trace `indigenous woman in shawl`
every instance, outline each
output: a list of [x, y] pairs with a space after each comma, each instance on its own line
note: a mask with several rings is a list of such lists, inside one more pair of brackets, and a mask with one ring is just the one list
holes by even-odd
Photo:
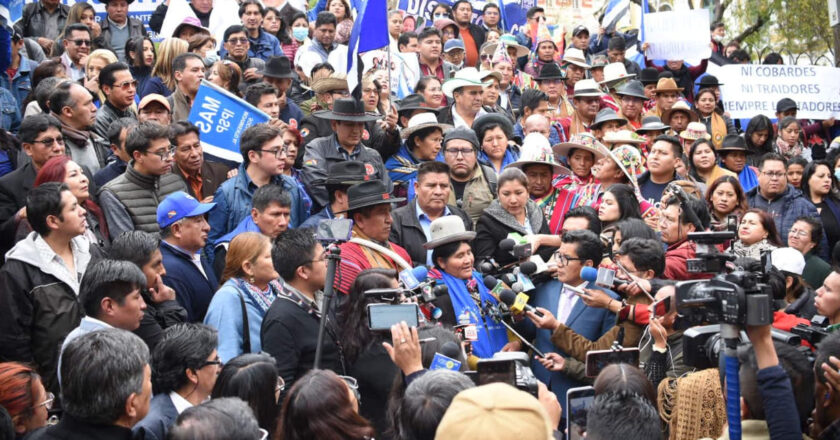
[[[744, 192], [748, 192], [758, 185], [758, 168], [747, 165], [747, 156], [753, 153], [747, 147], [745, 138], [733, 134], [725, 136], [721, 146], [717, 150], [722, 167], [736, 174]], [[713, 182], [707, 182], [708, 185]]]
[[553, 187], [552, 183], [554, 176], [565, 176], [572, 173], [569, 169], [555, 162], [553, 153], [547, 138], [541, 134], [534, 132], [526, 136], [523, 142], [520, 159], [509, 166], [521, 169], [525, 173], [527, 180], [527, 187], [530, 198], [540, 207], [549, 225], [549, 233], [558, 234], [562, 226], [563, 211], [556, 209], [556, 204], [560, 190]]
[[414, 199], [414, 183], [416, 179], [417, 169], [420, 163], [437, 159], [441, 149], [444, 131], [453, 128], [449, 125], [438, 123], [436, 115], [432, 112], [424, 112], [414, 115], [409, 121], [407, 127], [402, 130], [401, 136], [405, 141], [396, 154], [386, 161], [385, 166], [389, 173], [389, 177], [395, 186], [393, 194], [397, 197], [406, 197], [409, 202]]
[[[597, 188], [597, 182], [592, 174], [592, 168], [596, 161], [604, 157], [605, 147], [592, 135], [588, 133], [581, 133], [571, 137], [569, 141], [553, 146], [554, 156], [558, 161], [564, 160], [572, 172], [566, 176], [558, 176], [555, 180], [553, 186], [558, 190], [556, 210], [564, 214], [574, 207], [576, 200], [582, 197], [585, 202], [594, 198]], [[563, 223], [562, 217], [559, 224]], [[581, 202], [578, 204], [589, 204]]]
[[433, 221], [430, 226], [431, 240], [424, 244], [424, 248], [431, 249], [434, 267], [429, 273], [430, 277], [441, 281], [448, 287], [448, 296], [443, 296], [437, 305], [443, 312], [440, 321], [448, 325], [475, 325], [477, 337], [471, 344], [472, 354], [479, 358], [489, 358], [504, 347], [508, 341], [506, 330], [503, 325], [484, 315], [483, 311], [487, 305], [494, 306], [498, 305], [498, 301], [486, 288], [479, 273], [474, 270], [475, 259], [471, 247], [471, 242], [476, 236], [476, 232], [466, 231], [462, 218], [452, 215], [441, 217]]
[[718, 113], [717, 108], [717, 99], [714, 89], [710, 88], [702, 88], [698, 92], [695, 98], [695, 112], [699, 115], [699, 119], [706, 127], [707, 132], [711, 134], [711, 140], [715, 149], [719, 149], [722, 145], [724, 137], [729, 134], [737, 134], [734, 124], [729, 117]]
[[802, 129], [800, 123], [793, 117], [784, 117], [778, 124], [778, 131], [775, 145], [778, 152], [787, 160], [789, 160], [797, 156], [802, 156], [810, 161], [811, 155], [810, 148], [806, 148], [802, 140]]
[[516, 161], [519, 157], [519, 147], [510, 141], [513, 137], [513, 124], [507, 117], [501, 114], [489, 113], [477, 118], [473, 123], [472, 128], [475, 132], [481, 145], [481, 150], [478, 156], [478, 160], [484, 164], [492, 166], [498, 175], [506, 166]]

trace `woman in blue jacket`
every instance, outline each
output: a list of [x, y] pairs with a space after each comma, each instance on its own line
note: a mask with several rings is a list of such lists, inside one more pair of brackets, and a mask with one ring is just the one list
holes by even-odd
[[256, 232], [245, 232], [234, 237], [230, 243], [225, 267], [221, 277], [222, 286], [215, 294], [208, 308], [204, 323], [217, 329], [219, 337], [218, 352], [220, 360], [224, 363], [242, 353], [257, 353], [261, 351], [260, 331], [263, 318], [266, 312], [276, 298], [281, 288], [277, 280], [279, 276], [273, 267], [271, 255], [271, 244], [268, 237]]

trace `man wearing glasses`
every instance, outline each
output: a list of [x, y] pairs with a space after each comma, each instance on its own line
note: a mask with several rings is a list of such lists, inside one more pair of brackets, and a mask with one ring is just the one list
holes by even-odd
[[151, 233], [160, 232], [156, 216], [157, 206], [168, 195], [177, 191], [187, 191], [187, 186], [181, 178], [171, 172], [173, 161], [174, 150], [169, 141], [169, 128], [154, 122], [145, 122], [128, 131], [125, 149], [131, 160], [124, 174], [107, 183], [100, 193], [100, 204], [108, 222], [109, 230], [113, 237], [117, 237], [123, 232], [131, 230], [140, 230]]
[[477, 160], [478, 140], [473, 130], [466, 128], [457, 128], [446, 133], [443, 148], [444, 158], [450, 170], [449, 174], [451, 189], [447, 204], [460, 206], [475, 223], [494, 198], [496, 193], [497, 177], [492, 167], [480, 164]]
[[[785, 159], [777, 153], [766, 153], [758, 162], [759, 173], [758, 178], [758, 186], [746, 193], [749, 207], [765, 210], [773, 216], [777, 229], [785, 245], [790, 230], [798, 217], [807, 216], [820, 220], [820, 215], [815, 206], [803, 196], [802, 192], [796, 189], [787, 182], [786, 173], [787, 168]], [[819, 246], [824, 250], [831, 249], [824, 236]]]
[[[276, 184], [283, 188], [291, 197], [289, 228], [295, 228], [307, 218], [310, 208], [293, 178], [283, 174], [287, 149], [283, 141], [283, 131], [267, 124], [257, 124], [245, 130], [239, 142], [243, 160], [238, 169], [238, 174], [225, 181], [215, 192], [213, 201], [219, 206], [210, 212], [208, 220], [211, 227], [207, 242], [211, 244], [235, 229], [243, 219], [251, 215], [252, 205], [255, 190], [267, 184]], [[212, 248], [207, 251], [212, 255]]]
[[[136, 119], [137, 115], [133, 107], [138, 82], [133, 77], [127, 64], [119, 62], [104, 66], [99, 75], [99, 82], [101, 90], [105, 94], [106, 99], [97, 111], [93, 131], [102, 138], [107, 137], [108, 129], [113, 121], [125, 117]], [[95, 172], [101, 167], [96, 166]]]
[[225, 60], [229, 60], [237, 64], [240, 68], [243, 74], [243, 80], [241, 85], [244, 87], [262, 80], [262, 76], [259, 72], [263, 71], [265, 67], [265, 60], [258, 58], [249, 56], [250, 45], [247, 29], [241, 25], [234, 25], [227, 28], [224, 33], [223, 55]]
[[61, 122], [52, 115], [41, 114], [26, 117], [21, 124], [18, 135], [22, 143], [23, 151], [30, 157], [31, 161], [0, 178], [0, 250], [3, 254], [14, 245], [15, 232], [19, 221], [27, 218], [25, 205], [28, 192], [33, 187], [35, 179], [37, 173], [49, 159], [65, 154], [65, 148], [64, 139], [61, 132]]
[[91, 48], [91, 33], [89, 28], [85, 24], [78, 23], [67, 26], [63, 43], [65, 51], [60, 59], [65, 68], [67, 74], [72, 80], [77, 81], [85, 77], [85, 64]]

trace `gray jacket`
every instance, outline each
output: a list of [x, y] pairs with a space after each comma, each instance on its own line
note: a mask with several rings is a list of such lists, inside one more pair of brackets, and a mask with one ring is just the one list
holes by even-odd
[[[108, 49], [114, 51], [114, 48], [111, 47], [111, 25], [109, 20], [106, 18], [99, 22], [101, 29], [100, 39], [101, 39], [102, 48]], [[134, 18], [128, 17], [129, 39], [139, 36], [146, 36], [147, 32], [145, 27], [142, 22]]]
[[[338, 145], [336, 136], [330, 135], [313, 140], [306, 147], [303, 159], [303, 167], [301, 171], [302, 180], [309, 194], [319, 209], [328, 204], [328, 196], [326, 188], [323, 184], [315, 184], [329, 176], [327, 171], [332, 164], [347, 160], [340, 151], [341, 147]], [[351, 159], [365, 164], [367, 174], [372, 178], [382, 180], [390, 190], [392, 186], [390, 179], [385, 169], [383, 161], [380, 155], [377, 151], [360, 143], [356, 148], [359, 155]]]
[[[37, 38], [46, 36], [47, 17], [48, 13], [40, 1], [37, 1], [24, 6], [21, 17], [14, 25], [15, 30], [25, 37], [30, 37]], [[57, 21], [58, 31], [64, 29], [70, 8], [68, 5], [59, 3], [58, 10], [59, 15]]]
[[103, 188], [100, 194], [100, 204], [105, 214], [111, 236], [116, 237], [123, 232], [136, 229], [151, 233], [156, 233], [160, 231], [157, 221], [156, 214], [158, 204], [168, 195], [177, 191], [187, 191], [186, 185], [182, 179], [171, 173], [160, 176], [149, 176], [141, 174], [134, 169], [131, 160], [124, 174], [107, 183]]

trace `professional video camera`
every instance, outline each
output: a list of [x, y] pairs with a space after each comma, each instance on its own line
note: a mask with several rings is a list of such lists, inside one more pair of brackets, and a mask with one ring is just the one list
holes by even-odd
[[477, 385], [482, 385], [495, 382], [500, 382], [507, 383], [521, 390], [529, 393], [536, 397], [538, 396], [538, 381], [529, 365], [529, 357], [526, 353], [518, 352], [499, 352], [494, 354], [492, 358], [479, 360], [477, 364]]
[[791, 333], [797, 335], [812, 345], [815, 346], [828, 336], [829, 334], [826, 329], [828, 322], [826, 317], [819, 315], [815, 315], [812, 319], [810, 325], [800, 324], [797, 325], [791, 329]]
[[765, 283], [765, 273], [736, 270], [727, 273], [724, 261], [735, 261], [734, 255], [718, 252], [714, 245], [722, 243], [735, 237], [730, 231], [723, 232], [704, 232], [688, 234], [688, 239], [698, 244], [697, 258], [688, 260], [689, 272], [718, 272], [711, 280], [682, 281], [676, 285], [676, 306], [681, 318], [690, 325], [711, 324], [730, 324], [742, 327], [746, 325], [766, 325], [772, 323], [773, 313], [773, 292], [769, 285]]
[[402, 287], [402, 294], [405, 298], [413, 300], [421, 304], [425, 304], [434, 302], [438, 296], [448, 295], [448, 288], [444, 285], [437, 285], [437, 280], [428, 278], [428, 269], [422, 266], [419, 266], [414, 268], [401, 271], [399, 275], [400, 283]]

